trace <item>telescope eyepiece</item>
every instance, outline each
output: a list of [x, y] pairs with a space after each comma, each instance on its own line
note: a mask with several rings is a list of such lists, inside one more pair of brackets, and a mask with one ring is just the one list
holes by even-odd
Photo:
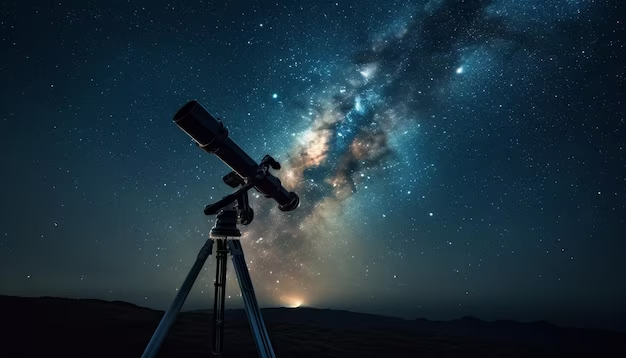
[[284, 211], [291, 211], [295, 209], [299, 206], [300, 203], [298, 195], [293, 192], [289, 192], [289, 196], [291, 200], [288, 204], [284, 205], [280, 205], [278, 206], [279, 210]]

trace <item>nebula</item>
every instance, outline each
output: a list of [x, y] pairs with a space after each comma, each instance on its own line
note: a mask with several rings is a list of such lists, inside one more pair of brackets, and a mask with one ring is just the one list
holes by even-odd
[[402, 135], [416, 136], [415, 128], [433, 121], [433, 114], [444, 106], [452, 84], [463, 71], [466, 53], [486, 51], [493, 57], [506, 57], [520, 48], [532, 48], [532, 34], [517, 33], [505, 25], [504, 18], [488, 13], [493, 1], [453, 1], [433, 0], [416, 9], [410, 17], [398, 23], [383, 36], [376, 36], [353, 56], [352, 67], [345, 69], [344, 81], [329, 88], [319, 88], [319, 95], [310, 97], [309, 108], [302, 108], [313, 116], [307, 129], [297, 134], [281, 171], [276, 174], [287, 189], [297, 192], [301, 199], [300, 207], [287, 215], [278, 211], [265, 201], [254, 201], [263, 221], [247, 229], [244, 242], [252, 256], [250, 264], [265, 293], [277, 300], [286, 295], [307, 296], [302, 293], [320, 287], [316, 278], [323, 269], [342, 266], [342, 257], [331, 252], [353, 252], [360, 244], [352, 239], [349, 231], [338, 238], [347, 201], [356, 197], [359, 201], [373, 201], [369, 195], [360, 195], [360, 188], [365, 187], [364, 179], [380, 182], [390, 181], [381, 170], [401, 164], [411, 167], [428, 167], [427, 163], [401, 163], [400, 152], [410, 152], [412, 144], [400, 141]]

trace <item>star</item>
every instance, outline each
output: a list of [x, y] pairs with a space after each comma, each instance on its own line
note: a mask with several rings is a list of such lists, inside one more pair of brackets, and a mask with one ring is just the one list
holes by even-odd
[[[551, 303], [567, 299], [569, 309], [593, 316], [597, 307], [611, 311], [608, 298], [626, 296], [626, 270], [618, 270], [626, 214], [623, 186], [625, 176], [620, 105], [623, 79], [623, 23], [617, 8], [598, 1], [407, 1], [285, 2], [272, 6], [254, 3], [241, 10], [225, 5], [175, 7], [159, 1], [140, 0], [111, 9], [82, 9], [65, 2], [58, 6], [68, 21], [49, 21], [25, 8], [2, 22], [5, 56], [0, 71], [20, 81], [0, 81], [3, 91], [0, 142], [8, 145], [3, 166], [3, 198], [0, 202], [4, 236], [0, 236], [0, 272], [6, 272], [6, 292], [53, 292], [90, 295], [109, 291], [109, 281], [118, 286], [106, 299], [134, 300], [163, 309], [169, 304], [169, 287], [176, 287], [199, 249], [198, 244], [216, 222], [200, 214], [203, 207], [234, 192], [221, 178], [232, 170], [213, 149], [228, 136], [255, 162], [268, 153], [282, 164], [273, 182], [300, 196], [300, 207], [283, 213], [274, 200], [251, 188], [248, 198], [255, 217], [250, 225], [240, 225], [242, 244], [261, 305], [317, 305], [331, 308], [348, 301], [358, 310], [368, 308], [367, 297], [374, 293], [381, 306], [410, 318], [446, 310], [451, 302], [450, 316], [490, 311], [500, 297], [528, 297], [517, 310], [502, 312], [503, 318], [526, 319], [524, 311], [551, 312]], [[194, 97], [227, 128], [201, 151], [171, 122], [175, 111]], [[203, 309], [213, 280], [214, 266], [207, 263], [188, 302]], [[536, 283], [540, 271], [545, 280], [569, 283], [555, 291]], [[379, 290], [393, 277], [404, 285], [384, 297]], [[239, 297], [237, 284], [228, 286], [228, 297]], [[199, 21], [168, 21], [188, 17], [191, 8]], [[321, 21], [302, 21], [309, 14], [322, 14]], [[47, 143], [43, 151], [21, 143]], [[89, 287], [73, 288], [76, 277]], [[345, 22], [351, 8], [353, 20]]]

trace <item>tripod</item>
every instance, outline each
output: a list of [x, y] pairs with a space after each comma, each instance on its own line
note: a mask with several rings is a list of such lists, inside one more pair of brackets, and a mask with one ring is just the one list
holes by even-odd
[[[276, 358], [260, 311], [244, 256], [243, 250], [239, 238], [242, 234], [237, 227], [238, 222], [245, 226], [252, 221], [254, 214], [248, 203], [247, 190], [254, 186], [255, 180], [250, 180], [246, 183], [234, 171], [223, 177], [224, 182], [232, 187], [243, 185], [240, 189], [211, 205], [207, 205], [204, 210], [206, 215], [218, 214], [215, 225], [210, 232], [210, 237], [205, 243], [198, 255], [179, 292], [161, 320], [141, 358], [152, 358], [156, 356], [160, 347], [170, 330], [207, 258], [211, 255], [214, 243], [216, 244], [216, 257], [217, 263], [214, 298], [213, 333], [213, 341], [212, 354], [217, 355], [223, 353], [223, 341], [227, 256], [230, 252], [239, 284], [252, 334], [260, 357], [265, 358]], [[268, 166], [274, 166], [272, 157], [266, 156], [260, 164], [260, 176], [267, 172]]]

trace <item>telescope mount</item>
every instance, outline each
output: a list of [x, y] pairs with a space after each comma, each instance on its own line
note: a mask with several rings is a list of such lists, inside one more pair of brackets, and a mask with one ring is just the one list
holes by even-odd
[[217, 355], [223, 354], [226, 273], [228, 252], [230, 253], [240, 288], [252, 334], [260, 357], [265, 358], [275, 358], [275, 354], [260, 311], [239, 238], [241, 233], [236, 224], [247, 225], [253, 221], [254, 213], [248, 203], [248, 190], [255, 186], [256, 181], [264, 178], [271, 166], [274, 170], [280, 169], [280, 164], [267, 154], [260, 163], [255, 177], [244, 179], [233, 171], [223, 177], [223, 181], [228, 185], [234, 188], [241, 186], [236, 192], [228, 195], [217, 202], [206, 206], [204, 210], [205, 215], [212, 215], [217, 214], [215, 225], [210, 231], [209, 238], [201, 249], [192, 267], [173, 301], [161, 320], [155, 332], [143, 353], [142, 358], [154, 358], [174, 323], [194, 283], [206, 260], [212, 253], [214, 243], [216, 246], [216, 276], [214, 286], [213, 329], [213, 339], [212, 354]]

